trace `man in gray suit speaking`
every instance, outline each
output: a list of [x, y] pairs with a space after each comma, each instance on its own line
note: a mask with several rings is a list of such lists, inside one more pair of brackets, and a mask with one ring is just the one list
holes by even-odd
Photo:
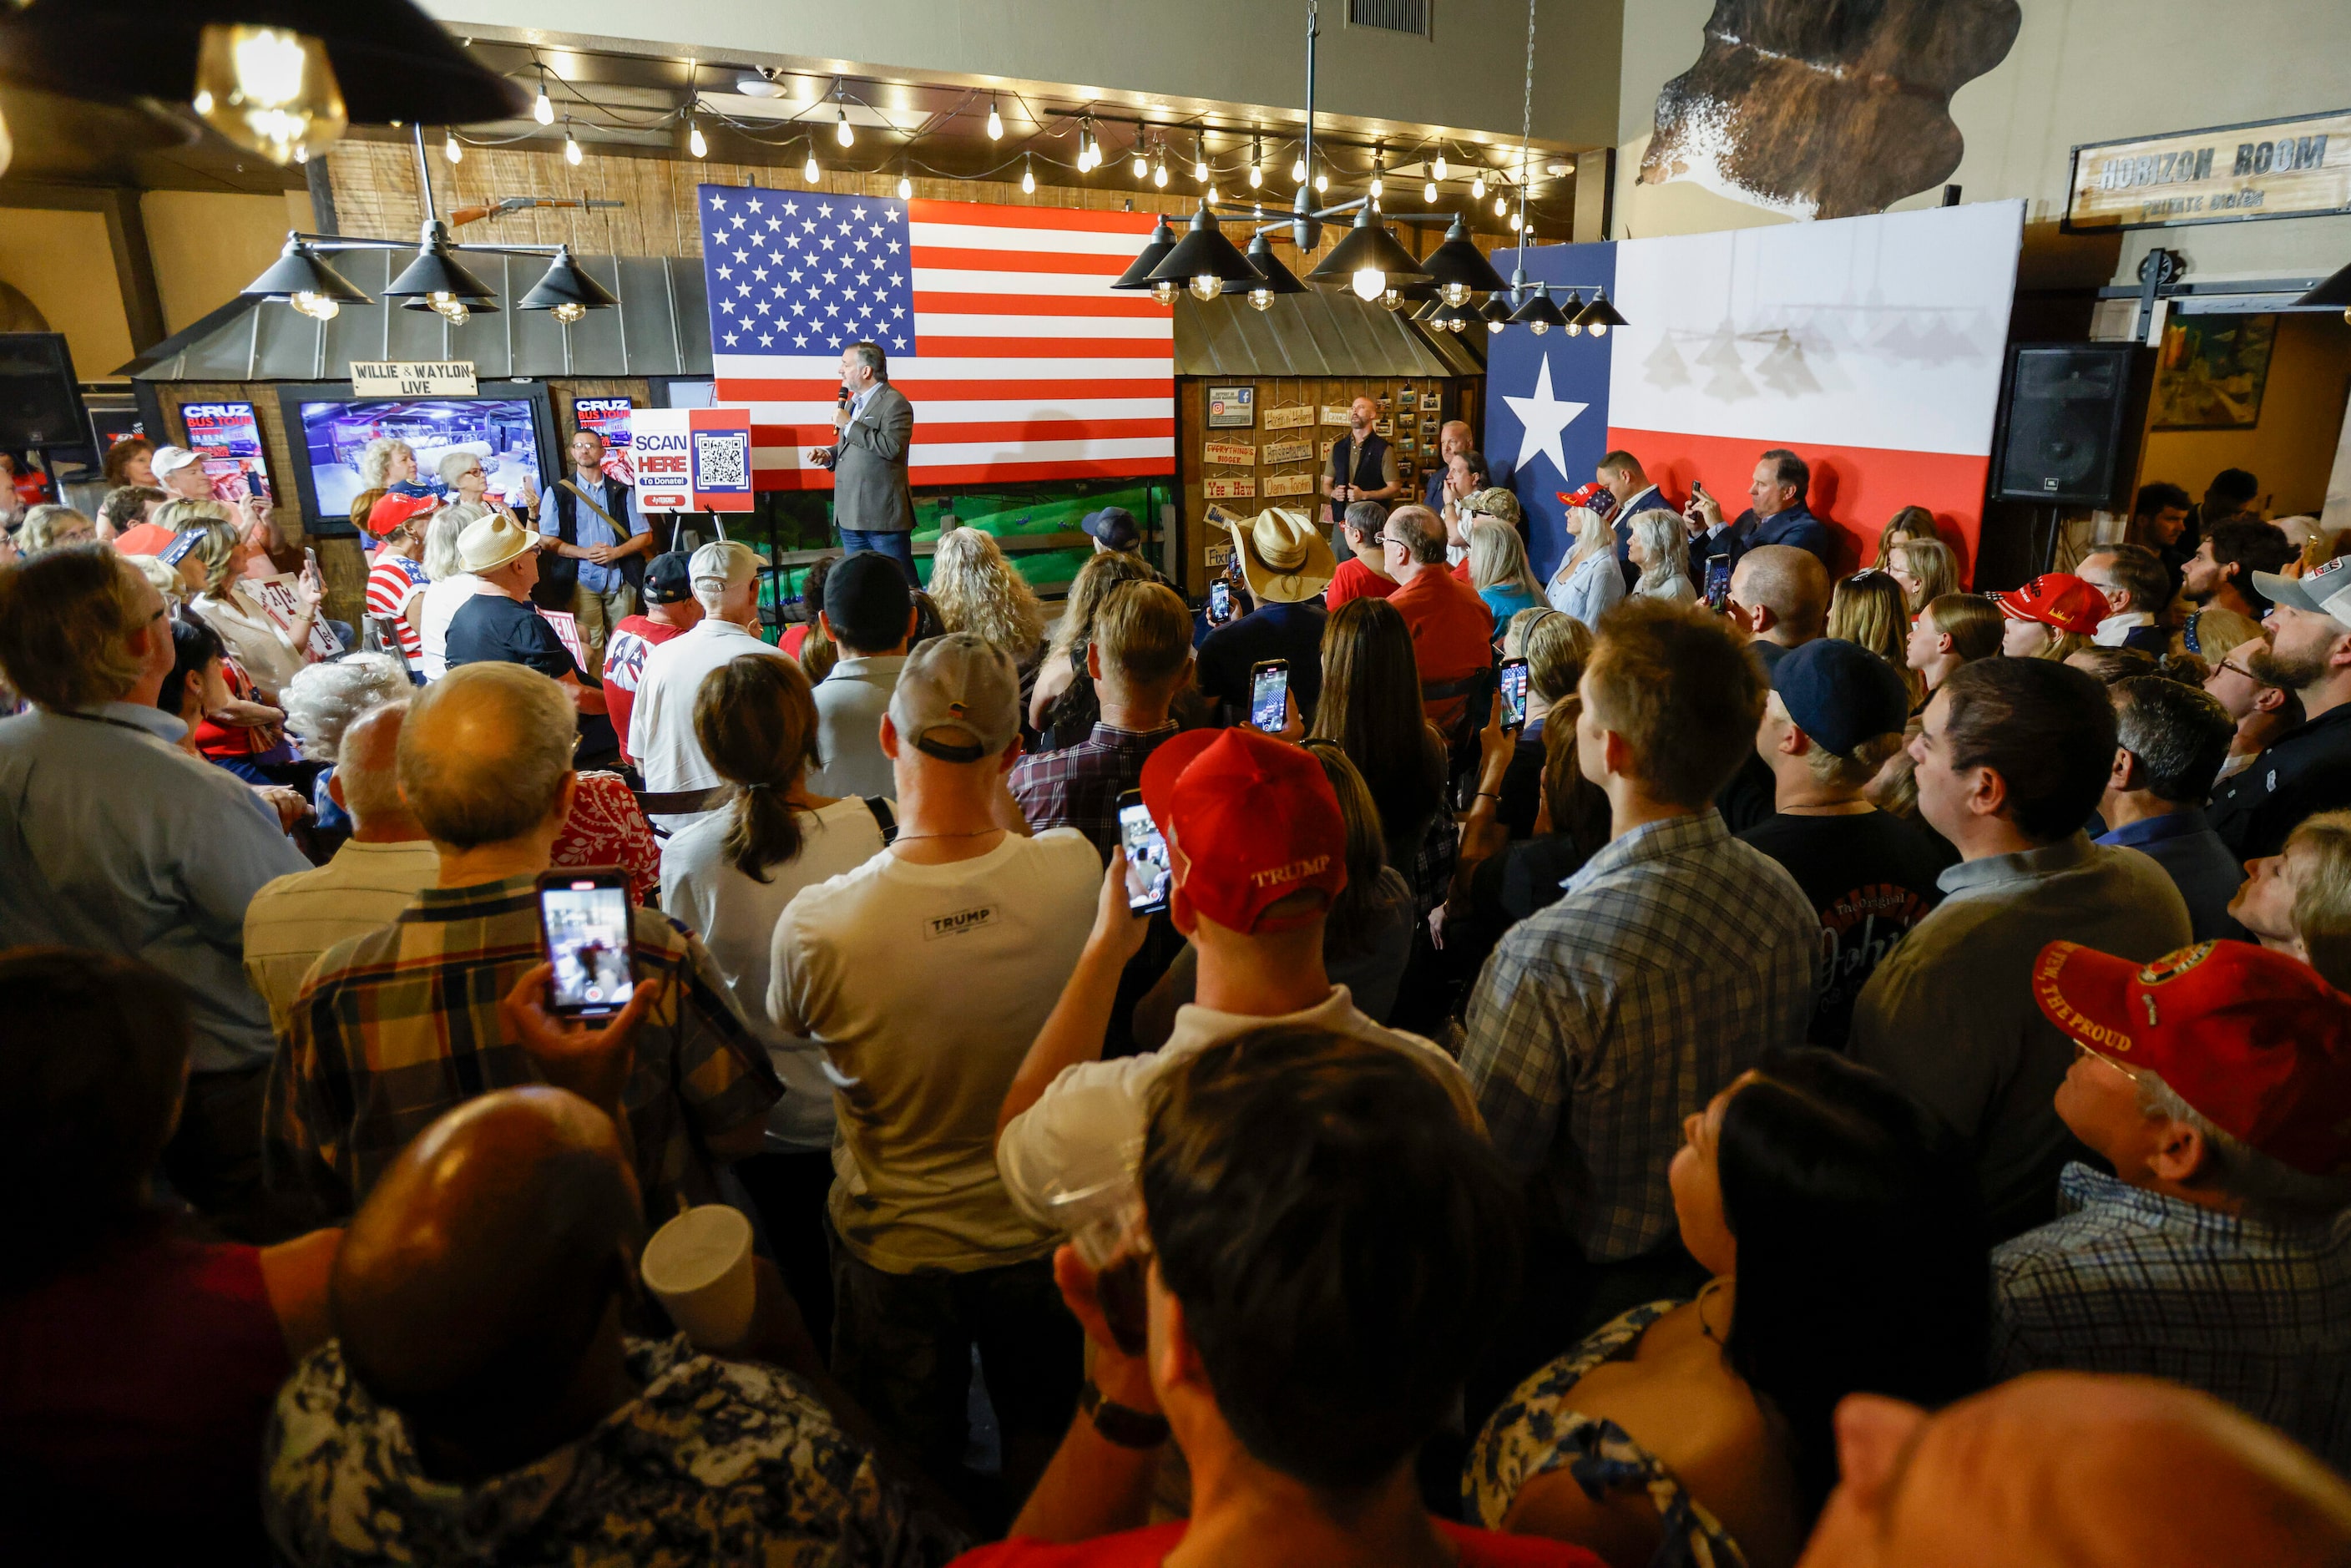
[[834, 514], [846, 552], [873, 551], [892, 557], [901, 565], [910, 583], [916, 580], [910, 538], [915, 519], [908, 476], [908, 457], [914, 418], [909, 401], [887, 382], [884, 351], [875, 343], [859, 340], [845, 347], [841, 362], [842, 388], [835, 416], [837, 436], [832, 447], [809, 449], [806, 460], [835, 472]]

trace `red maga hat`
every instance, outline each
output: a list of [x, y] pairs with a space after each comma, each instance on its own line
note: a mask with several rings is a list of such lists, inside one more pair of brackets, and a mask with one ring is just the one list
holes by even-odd
[[1177, 893], [1195, 911], [1219, 925], [1239, 932], [1291, 928], [1305, 920], [1264, 923], [1265, 909], [1290, 894], [1319, 891], [1327, 905], [1345, 885], [1345, 825], [1336, 797], [1320, 763], [1306, 749], [1243, 727], [1180, 734], [1162, 743], [1144, 762], [1141, 783], [1144, 804], [1173, 848], [1186, 862]]
[[1989, 595], [2008, 618], [2043, 622], [2063, 632], [2093, 633], [2111, 612], [2103, 593], [2084, 579], [2066, 573], [2043, 573], [2018, 589], [1996, 591]]
[[439, 497], [433, 496], [408, 496], [396, 493], [386, 493], [372, 505], [365, 520], [365, 526], [371, 534], [379, 538], [384, 538], [412, 517], [434, 510], [444, 504]]
[[2200, 943], [2144, 966], [2062, 940], [2043, 947], [2032, 973], [2034, 998], [2053, 1023], [2082, 1046], [2129, 1071], [2152, 1072], [2208, 1121], [2255, 1150], [2304, 1173], [2327, 1176], [2351, 1167], [2351, 998], [2336, 991], [2304, 963], [2251, 944], [2230, 941]]

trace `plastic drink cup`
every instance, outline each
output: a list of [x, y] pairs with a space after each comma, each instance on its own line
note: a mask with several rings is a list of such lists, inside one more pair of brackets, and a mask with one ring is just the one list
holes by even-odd
[[747, 1218], [731, 1207], [715, 1204], [689, 1207], [662, 1226], [647, 1243], [640, 1261], [641, 1276], [680, 1329], [702, 1350], [726, 1350], [741, 1344], [750, 1330], [756, 1301], [752, 1228]]

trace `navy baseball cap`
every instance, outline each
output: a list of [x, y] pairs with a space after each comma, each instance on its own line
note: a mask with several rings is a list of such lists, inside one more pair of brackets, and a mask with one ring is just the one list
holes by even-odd
[[643, 588], [644, 600], [651, 604], [679, 602], [692, 597], [690, 555], [682, 551], [671, 551], [654, 557], [646, 568]]
[[1088, 514], [1081, 520], [1081, 530], [1112, 549], [1133, 550], [1140, 545], [1142, 535], [1136, 520], [1127, 509], [1116, 507], [1108, 507]]
[[1771, 672], [1772, 685], [1793, 722], [1815, 742], [1835, 756], [1849, 758], [1859, 745], [1877, 736], [1903, 732], [1908, 717], [1908, 695], [1902, 678], [1890, 664], [1856, 643], [1838, 639], [1818, 639], [1785, 653]]

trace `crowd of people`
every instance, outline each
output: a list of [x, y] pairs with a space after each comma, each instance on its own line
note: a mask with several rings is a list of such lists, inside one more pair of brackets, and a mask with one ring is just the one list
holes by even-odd
[[[1907, 507], [1848, 573], [1795, 453], [1762, 452], [1737, 515], [1698, 486], [1677, 507], [1626, 451], [1604, 458], [1548, 582], [1531, 570], [1524, 514], [1454, 424], [1417, 499], [1361, 405], [1325, 479], [1328, 515], [1216, 516], [1221, 591], [1187, 603], [1113, 507], [1056, 617], [987, 533], [949, 531], [924, 580], [893, 547], [821, 562], [789, 636], [761, 609], [762, 557], [738, 541], [661, 551], [580, 433], [568, 481], [517, 513], [454, 465], [435, 492], [392, 444], [369, 455], [366, 612], [347, 628], [266, 512], [183, 494], [174, 449], [131, 455], [99, 517], [27, 517], [0, 572], [2, 720], [0, 1141], [18, 1238], [0, 1279], [0, 1553], [19, 1562], [1105, 1563], [1809, 1564], [2351, 1561], [2351, 555], [2253, 515], [2250, 476], [2143, 490], [2126, 536], [2016, 589], [1977, 595], [1931, 513]], [[600, 885], [625, 887], [626, 982], [601, 1009], [559, 1005], [542, 890]], [[742, 1217], [731, 1328], [647, 1264], [653, 1233], [716, 1211]]]

